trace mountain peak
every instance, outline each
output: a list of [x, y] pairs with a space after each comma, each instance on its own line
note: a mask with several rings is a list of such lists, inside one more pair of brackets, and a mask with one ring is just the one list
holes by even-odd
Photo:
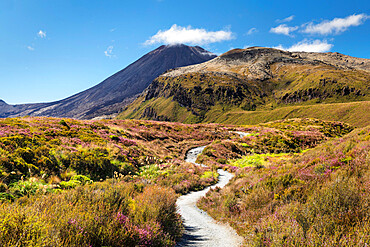
[[187, 49], [185, 48], [197, 47], [195, 46], [190, 46], [183, 44], [164, 44], [166, 45], [162, 45], [157, 48], [154, 50], [153, 51], [157, 50], [170, 49], [179, 49], [183, 48]]
[[[153, 80], [164, 72], [178, 67], [192, 65], [205, 62], [217, 56], [200, 47], [196, 46], [189, 46], [182, 44], [178, 45], [163, 45], [146, 54], [136, 61], [97, 85], [80, 93], [59, 101], [42, 104], [35, 104], [15, 106], [16, 110], [12, 112], [13, 116], [21, 116], [25, 115], [36, 116], [69, 117], [73, 118], [88, 119], [104, 116], [104, 117], [116, 114], [125, 106], [133, 101]], [[0, 116], [7, 116], [4, 110], [0, 108]]]
[[9, 106], [9, 104], [7, 104], [4, 100], [0, 99], [0, 107], [4, 107], [2, 108]]
[[168, 51], [169, 52], [176, 52], [183, 51], [181, 52], [195, 53], [192, 55], [197, 55], [204, 56], [208, 57], [207, 61], [209, 58], [213, 58], [217, 56], [217, 55], [211, 52], [210, 52], [199, 46], [190, 46], [183, 44], [168, 44], [166, 45], [162, 45], [151, 52], [148, 54], [156, 54], [156, 53]]

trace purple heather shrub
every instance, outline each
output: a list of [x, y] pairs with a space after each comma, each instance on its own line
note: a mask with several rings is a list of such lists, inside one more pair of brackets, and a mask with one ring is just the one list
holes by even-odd
[[77, 225], [77, 223], [76, 219], [73, 218], [73, 219], [68, 220], [67, 224], [68, 223], [70, 225]]
[[330, 175], [332, 172], [332, 170], [330, 169], [326, 169], [323, 175], [326, 176]]
[[298, 175], [299, 178], [303, 180], [312, 180], [316, 178], [317, 176], [314, 172], [314, 167], [307, 167], [309, 168], [304, 168], [299, 170]]
[[67, 144], [73, 146], [83, 145], [85, 143], [83, 142], [78, 138], [76, 137], [71, 138], [65, 137], [61, 137], [59, 138], [63, 144]]
[[62, 148], [69, 151], [73, 153], [73, 152], [77, 152], [79, 150], [77, 148], [66, 145], [61, 145]]
[[152, 231], [151, 232], [150, 227], [145, 227], [147, 228], [137, 228], [137, 231], [139, 235], [139, 245], [142, 246], [151, 246], [151, 240], [153, 236]]
[[121, 224], [125, 224], [129, 220], [127, 216], [126, 216], [120, 212], [117, 213], [117, 217], [116, 217], [118, 222]]
[[0, 129], [0, 137], [4, 137], [9, 136], [12, 132], [13, 131]]
[[122, 155], [123, 153], [124, 155], [124, 149], [120, 146], [116, 144], [113, 144], [113, 146], [119, 149]]
[[32, 137], [31, 131], [28, 129], [19, 129], [17, 132], [17, 134], [22, 135], [29, 137]]
[[124, 144], [126, 146], [137, 146], [137, 144], [134, 140], [126, 139], [128, 138], [119, 137], [120, 142]]
[[338, 156], [334, 158], [328, 160], [327, 162], [330, 166], [331, 167], [335, 167], [343, 165], [343, 162], [340, 160], [343, 159], [343, 156]]
[[229, 166], [229, 171], [233, 173], [235, 173], [239, 168], [235, 166]]

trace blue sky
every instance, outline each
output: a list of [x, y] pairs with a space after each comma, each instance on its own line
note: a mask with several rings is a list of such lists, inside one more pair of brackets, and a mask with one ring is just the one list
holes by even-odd
[[93, 86], [133, 62], [146, 53], [165, 43], [173, 43], [184, 42], [191, 45], [199, 45], [215, 53], [219, 54], [234, 48], [253, 46], [277, 47], [290, 50], [327, 51], [338, 52], [357, 57], [370, 58], [370, 4], [368, 0], [336, 1], [327, 0], [293, 1], [231, 0], [227, 1], [209, 0], [188, 1], [168, 0], [122, 1], [94, 0], [0, 0], [0, 98], [11, 104], [52, 101], [64, 98]]

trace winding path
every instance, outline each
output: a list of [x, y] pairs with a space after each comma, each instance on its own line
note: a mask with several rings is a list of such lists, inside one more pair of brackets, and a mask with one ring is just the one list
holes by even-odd
[[[223, 224], [217, 222], [204, 211], [199, 209], [196, 205], [198, 200], [206, 195], [210, 188], [220, 187], [221, 188], [225, 186], [234, 175], [221, 169], [218, 169], [219, 177], [218, 183], [203, 190], [189, 193], [178, 198], [177, 202], [178, 210], [182, 217], [185, 227], [185, 232], [182, 239], [176, 246], [180, 247], [185, 246], [220, 247], [224, 247], [241, 246], [243, 242], [243, 238], [238, 235], [230, 226]], [[197, 165], [204, 166], [206, 165], [196, 163], [197, 156], [204, 150], [205, 146], [203, 146], [188, 150], [185, 161], [193, 163]]]

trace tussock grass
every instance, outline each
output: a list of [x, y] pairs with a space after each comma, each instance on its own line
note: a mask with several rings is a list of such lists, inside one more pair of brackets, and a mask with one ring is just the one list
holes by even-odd
[[291, 154], [285, 159], [270, 159], [268, 154], [247, 156], [231, 164], [242, 164], [246, 162], [266, 162], [268, 157], [268, 165], [254, 165], [236, 169], [237, 177], [223, 190], [213, 189], [199, 202], [199, 206], [213, 217], [230, 223], [241, 235], [245, 236], [247, 246], [365, 246], [370, 243], [369, 233], [370, 227], [370, 186], [370, 174], [369, 170], [370, 160], [369, 152], [370, 148], [370, 126], [362, 129], [357, 129], [344, 136], [331, 139], [301, 154]]
[[244, 111], [238, 110], [232, 110], [226, 113], [217, 115], [217, 118], [213, 119], [214, 113], [211, 111], [206, 119], [207, 123], [213, 121], [220, 123], [228, 124], [251, 125], [269, 122], [271, 121], [288, 119], [293, 118], [315, 118], [328, 121], [341, 121], [357, 127], [365, 127], [370, 124], [370, 101], [364, 101], [360, 102], [339, 103], [327, 104], [304, 105], [298, 106], [287, 106], [278, 108], [271, 110]]

